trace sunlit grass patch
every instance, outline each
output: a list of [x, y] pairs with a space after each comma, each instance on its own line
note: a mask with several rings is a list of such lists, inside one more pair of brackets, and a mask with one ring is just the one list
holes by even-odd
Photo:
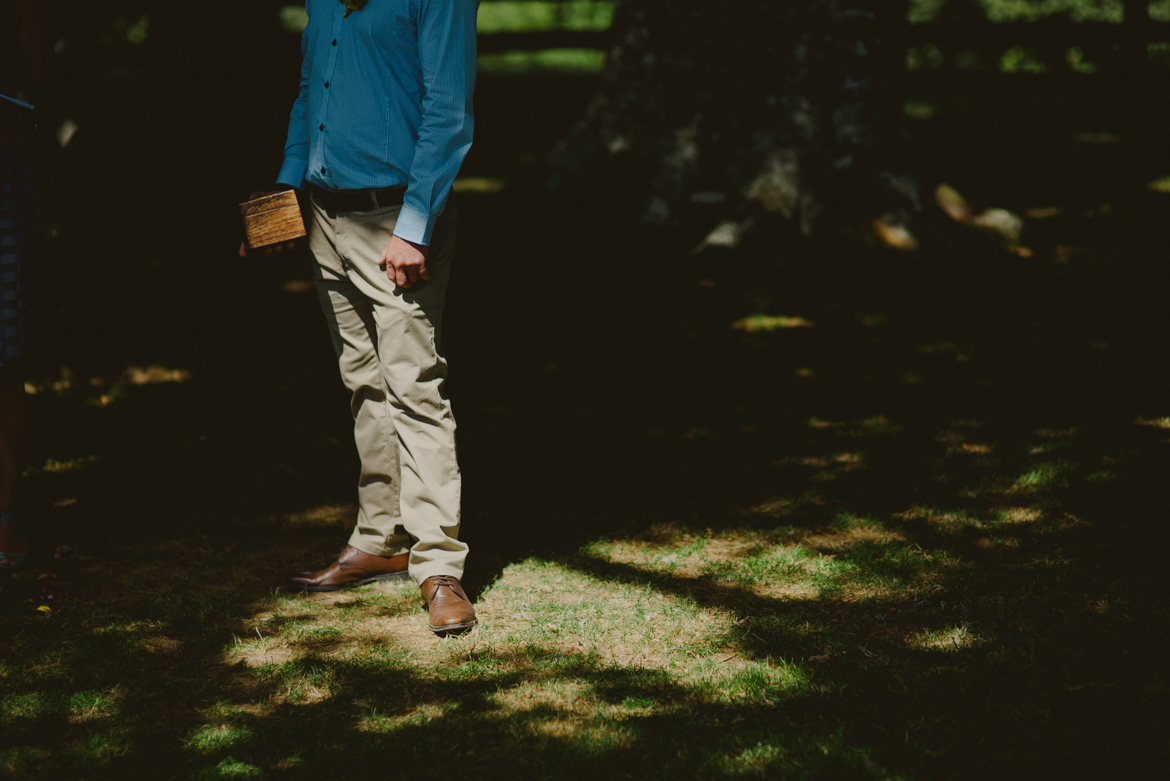
[[305, 511], [284, 516], [283, 520], [288, 523], [300, 526], [351, 526], [356, 515], [357, 509], [355, 505], [323, 505]]
[[879, 414], [854, 423], [851, 427], [849, 433], [853, 436], [873, 436], [901, 434], [905, 427], [894, 422], [885, 415]]
[[[853, 569], [853, 564], [811, 551], [800, 545], [794, 545], [789, 547], [776, 546], [756, 555], [739, 558], [709, 561], [703, 569], [703, 574], [716, 578], [724, 582], [765, 587], [769, 591], [785, 588], [818, 593], [827, 585], [834, 585], [843, 578]], [[801, 585], [812, 588], [801, 589]]]
[[84, 690], [70, 695], [68, 701], [69, 722], [74, 723], [80, 723], [94, 721], [110, 717], [117, 712], [117, 704], [123, 693], [116, 687], [114, 689], [103, 691]]
[[1073, 446], [1071, 442], [1060, 440], [1052, 440], [1030, 448], [1028, 451], [1029, 455], [1042, 455], [1068, 449]]
[[257, 778], [265, 775], [260, 767], [230, 758], [222, 760], [216, 767], [202, 771], [198, 776], [199, 780], [209, 779]]
[[358, 729], [364, 732], [387, 734], [412, 726], [423, 726], [442, 719], [459, 709], [458, 702], [424, 702], [399, 714], [379, 711], [378, 707], [373, 707], [358, 720]]
[[[85, 690], [71, 693], [44, 691], [6, 694], [0, 701], [0, 725], [8, 737], [47, 721], [81, 726], [90, 733], [85, 741], [77, 746], [79, 754], [84, 755], [96, 766], [124, 751], [127, 743], [123, 728], [109, 729], [114, 717], [118, 715], [118, 704], [122, 694], [116, 687], [107, 691]], [[15, 769], [29, 756], [19, 750], [14, 752], [0, 752], [0, 772], [6, 768], [16, 777]]]
[[349, 591], [314, 595], [280, 594], [268, 603], [268, 609], [259, 611], [246, 630], [238, 633], [225, 655], [230, 663], [242, 662], [250, 668], [269, 670], [314, 654], [324, 654], [343, 659], [369, 656], [387, 645], [405, 654], [411, 649], [432, 642], [432, 637], [418, 624], [423, 608], [416, 587], [408, 583], [380, 583]]
[[[597, 656], [602, 662], [653, 668], [665, 667], [689, 660], [689, 648], [711, 653], [728, 616], [699, 608], [690, 597], [658, 591], [648, 582], [652, 573], [624, 567], [607, 579], [559, 564], [530, 560], [510, 566], [504, 576], [484, 596], [478, 641], [524, 647], [556, 647], [567, 653]], [[606, 543], [594, 543], [583, 550], [589, 568], [603, 571], [608, 563], [625, 563], [619, 555], [611, 555]]]
[[78, 377], [70, 366], [61, 367], [58, 378], [53, 380], [25, 381], [25, 391], [31, 395], [50, 393], [60, 397], [76, 394], [95, 394], [89, 401], [97, 406], [105, 406], [126, 396], [128, 386], [143, 386], [165, 384], [180, 384], [190, 381], [193, 375], [190, 371], [154, 364], [147, 366], [131, 365], [115, 376], [93, 376], [86, 378]]
[[689, 663], [672, 665], [664, 669], [627, 665], [619, 681], [609, 674], [614, 668], [593, 655], [575, 659], [545, 654], [540, 667], [534, 667], [517, 685], [497, 690], [490, 698], [492, 703], [512, 714], [522, 715], [558, 714], [550, 729], [559, 731], [571, 722], [578, 724], [637, 721], [651, 716], [682, 713], [699, 703], [733, 705], [772, 704], [801, 690], [809, 684], [808, 672], [802, 666], [775, 659], [744, 659], [725, 648], [716, 656], [693, 656]]
[[910, 645], [932, 650], [955, 651], [972, 646], [980, 642], [982, 638], [965, 623], [960, 625], [938, 629], [923, 630], [908, 640]]
[[860, 451], [839, 451], [827, 455], [807, 456], [791, 456], [772, 462], [772, 466], [779, 467], [803, 467], [816, 470], [807, 478], [816, 482], [828, 482], [834, 480], [843, 475], [858, 471], [865, 470], [868, 466], [865, 454]]
[[[966, 455], [984, 456], [992, 453], [995, 447], [994, 445], [981, 443], [962, 442], [948, 447], [946, 453], [947, 457], [952, 457]], [[980, 462], [986, 464], [990, 465], [990, 462]]]
[[1058, 460], [1038, 464], [1017, 477], [1010, 489], [1014, 491], [1025, 491], [1049, 488], [1067, 488], [1069, 484], [1069, 475], [1075, 468], [1075, 464], [1065, 460]]
[[543, 709], [573, 713], [580, 717], [597, 716], [603, 703], [596, 697], [593, 687], [576, 675], [568, 679], [558, 676], [539, 675], [531, 679], [523, 680], [514, 686], [499, 689], [489, 696], [489, 700], [496, 706], [514, 713], [529, 713]]
[[135, 386], [188, 382], [192, 377], [192, 373], [186, 370], [178, 369], [171, 369], [158, 365], [151, 365], [146, 367], [132, 366], [127, 367], [120, 379], [127, 383]]
[[749, 775], [761, 777], [766, 777], [767, 769], [779, 763], [789, 755], [784, 746], [759, 741], [756, 745], [721, 759], [719, 763], [721, 770], [732, 775]]
[[[809, 777], [818, 778], [909, 778], [902, 775], [892, 775], [870, 758], [871, 750], [854, 744], [840, 732], [813, 738], [788, 734], [782, 730], [769, 730], [764, 740], [758, 740], [735, 751], [724, 752], [710, 757], [699, 777], [736, 778], [746, 777], [765, 778]], [[800, 770], [796, 773], [791, 772], [794, 767]]]
[[992, 474], [984, 474], [976, 476], [976, 481], [964, 485], [957, 491], [960, 498], [967, 499], [1003, 498], [1021, 489], [1014, 488], [1014, 482], [1008, 475]]
[[[705, 559], [704, 551], [713, 544], [712, 535], [703, 533], [695, 534], [674, 530], [668, 538], [660, 532], [649, 539], [601, 541], [585, 546], [584, 551], [607, 561], [631, 564], [662, 574], [673, 574], [691, 577], [697, 576]], [[722, 546], [735, 546], [734, 542], [722, 540]]]
[[268, 683], [274, 684], [275, 691], [271, 698], [271, 702], [295, 705], [307, 705], [317, 703], [330, 698], [336, 693], [339, 684], [333, 666], [322, 662], [312, 655], [290, 660], [284, 664], [262, 667], [254, 671], [254, 675]]
[[186, 747], [204, 753], [213, 753], [228, 750], [235, 746], [247, 742], [253, 738], [253, 732], [245, 726], [235, 726], [227, 724], [206, 725], [193, 731], [186, 741]]
[[97, 462], [97, 456], [87, 456], [59, 461], [54, 458], [47, 458], [40, 468], [27, 468], [21, 473], [25, 476], [31, 476], [39, 473], [60, 474], [79, 472], [90, 467]]
[[1164, 429], [1170, 429], [1170, 417], [1146, 418], [1138, 417], [1134, 422], [1138, 425], [1149, 427]]
[[702, 584], [724, 584], [770, 598], [804, 600], [820, 598], [864, 599], [917, 588], [933, 578], [932, 568], [951, 566], [953, 555], [945, 551], [926, 552], [905, 541], [900, 534], [875, 519], [841, 515], [831, 527], [815, 533], [793, 529], [786, 531], [744, 531], [694, 538], [690, 544], [657, 545], [628, 540], [592, 544], [589, 549], [596, 557], [635, 568], [647, 577], [681, 577], [698, 589]]
[[902, 521], [919, 521], [927, 523], [936, 530], [952, 534], [961, 532], [970, 528], [984, 528], [985, 522], [971, 511], [958, 509], [947, 509], [918, 505], [893, 516]]
[[10, 723], [13, 719], [32, 719], [52, 711], [54, 706], [49, 697], [39, 691], [8, 695], [0, 703], [0, 724]]
[[828, 501], [817, 488], [810, 488], [798, 495], [788, 495], [772, 497], [749, 508], [745, 509], [744, 514], [750, 517], [767, 518], [777, 521], [813, 517], [823, 514]]
[[939, 548], [925, 549], [913, 543], [899, 540], [863, 540], [847, 546], [836, 557], [843, 566], [835, 577], [822, 579], [820, 585], [821, 596], [850, 600], [894, 597], [912, 595], [924, 590], [933, 590], [946, 572], [962, 564], [962, 559], [951, 551]]
[[1041, 509], [1033, 507], [1026, 507], [1015, 506], [998, 509], [996, 512], [996, 521], [1001, 524], [1006, 525], [1013, 525], [1038, 522], [1042, 519], [1044, 514]]
[[742, 669], [734, 670], [728, 674], [713, 675], [706, 683], [704, 691], [712, 701], [728, 704], [750, 702], [771, 705], [783, 698], [810, 685], [810, 678], [804, 667], [781, 660], [768, 660], [750, 662]]
[[810, 328], [814, 327], [814, 323], [806, 318], [795, 316], [755, 314], [736, 321], [732, 324], [732, 328], [749, 333], [766, 332], [783, 329]]

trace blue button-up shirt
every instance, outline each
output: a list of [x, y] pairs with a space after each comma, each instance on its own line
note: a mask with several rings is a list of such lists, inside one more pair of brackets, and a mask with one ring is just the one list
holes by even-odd
[[436, 220], [442, 212], [455, 177], [471, 145], [473, 129], [472, 99], [476, 65], [476, 17], [479, 0], [370, 0], [364, 9], [347, 15], [341, 0], [307, 0], [308, 24], [302, 36], [302, 68], [299, 95], [292, 109], [284, 162], [277, 182], [304, 189], [310, 184], [333, 190], [372, 189], [408, 185], [394, 234], [414, 243], [429, 244]]

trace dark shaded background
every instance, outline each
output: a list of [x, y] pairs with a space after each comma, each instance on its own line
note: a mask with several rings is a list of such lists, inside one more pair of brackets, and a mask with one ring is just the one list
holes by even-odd
[[[1170, 416], [1166, 371], [1167, 193], [1146, 186], [1169, 173], [1163, 75], [1126, 91], [995, 91], [928, 95], [933, 111], [909, 123], [909, 143], [927, 192], [946, 181], [976, 205], [1027, 214], [1020, 255], [986, 232], [943, 222], [931, 251], [903, 252], [885, 247], [866, 225], [845, 225], [801, 241], [781, 229], [759, 231], [737, 248], [693, 249], [726, 214], [719, 206], [687, 204], [667, 226], [643, 226], [604, 185], [567, 205], [546, 195], [541, 159], [583, 115], [598, 83], [592, 76], [535, 74], [483, 76], [477, 95], [477, 141], [463, 174], [506, 179], [502, 193], [461, 195], [461, 247], [445, 329], [464, 471], [466, 536], [475, 551], [467, 582], [480, 591], [509, 563], [533, 554], [568, 559], [582, 542], [607, 535], [639, 535], [659, 523], [700, 530], [768, 526], [743, 510], [812, 484], [808, 475], [777, 477], [777, 461], [835, 447], [810, 421], [893, 421], [901, 433], [870, 445], [872, 468], [833, 483], [825, 511], [784, 521], [814, 530], [839, 509], [891, 519], [908, 505], [951, 502], [980, 469], [950, 471], [936, 463], [937, 435], [958, 420], [979, 420], [1006, 454], [1005, 472], [1026, 470], [1039, 430], [1070, 431], [1071, 457], [1088, 471], [1098, 458], [1115, 458], [1116, 481], [1074, 484], [1059, 500], [1087, 524], [1021, 539], [1017, 549], [987, 550], [976, 539], [942, 540], [931, 527], [908, 519], [899, 530], [922, 547], [951, 546], [972, 565], [947, 586], [981, 620], [1000, 627], [1013, 654], [1039, 653], [1040, 663], [982, 693], [950, 678], [930, 706], [891, 695], [885, 678], [856, 695], [902, 719], [929, 710], [981, 730], [1004, 702], [1014, 718], [998, 733], [943, 746], [937, 756], [892, 742], [883, 761], [926, 775], [1044, 772], [1084, 776], [1165, 754], [1165, 431], [1133, 423]], [[276, 175], [296, 83], [298, 42], [275, 22], [276, 4], [258, 2], [192, 10], [172, 3], [60, 3], [47, 9], [62, 45], [60, 110], [80, 128], [66, 147], [44, 158], [49, 239], [30, 380], [42, 389], [30, 402], [28, 506], [41, 517], [39, 566], [62, 544], [117, 564], [167, 549], [191, 570], [245, 560], [262, 572], [245, 598], [266, 592], [281, 572], [321, 563], [343, 540], [286, 522], [293, 512], [351, 502], [356, 463], [345, 401], [302, 255], [238, 259], [238, 202]], [[800, 315], [816, 327], [751, 334], [728, 326], [750, 315]], [[800, 656], [810, 651], [781, 631], [744, 637], [755, 653]], [[126, 378], [132, 366], [183, 370], [189, 381], [136, 385]], [[1105, 594], [1120, 608], [1101, 622], [1062, 610]], [[150, 13], [149, 37], [131, 44], [115, 22]], [[1036, 744], [1019, 743], [1010, 726], [1028, 718], [1041, 725]], [[300, 559], [257, 564], [274, 539]], [[1030, 566], [1047, 555], [1072, 563], [1055, 575]], [[1032, 598], [1005, 620], [995, 598]], [[849, 608], [824, 606], [819, 617], [849, 623]], [[880, 728], [865, 723], [858, 732], [880, 742]], [[728, 596], [698, 591], [707, 606]]]

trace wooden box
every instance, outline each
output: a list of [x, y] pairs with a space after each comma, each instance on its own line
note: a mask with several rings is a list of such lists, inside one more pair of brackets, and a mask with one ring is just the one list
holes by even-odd
[[255, 249], [294, 240], [305, 236], [306, 232], [295, 192], [291, 190], [263, 196], [240, 204], [240, 211], [244, 218], [245, 239], [248, 249]]

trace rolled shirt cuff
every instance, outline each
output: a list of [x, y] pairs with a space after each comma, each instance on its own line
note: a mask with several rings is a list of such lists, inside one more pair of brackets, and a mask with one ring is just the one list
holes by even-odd
[[401, 210], [396, 223], [394, 234], [399, 237], [414, 244], [427, 245], [431, 243], [432, 234], [438, 215], [428, 215], [408, 205], [404, 205]]
[[287, 185], [303, 191], [306, 187], [304, 179], [307, 172], [308, 165], [307, 161], [294, 158], [286, 158], [283, 163], [280, 173], [277, 179], [277, 183]]

